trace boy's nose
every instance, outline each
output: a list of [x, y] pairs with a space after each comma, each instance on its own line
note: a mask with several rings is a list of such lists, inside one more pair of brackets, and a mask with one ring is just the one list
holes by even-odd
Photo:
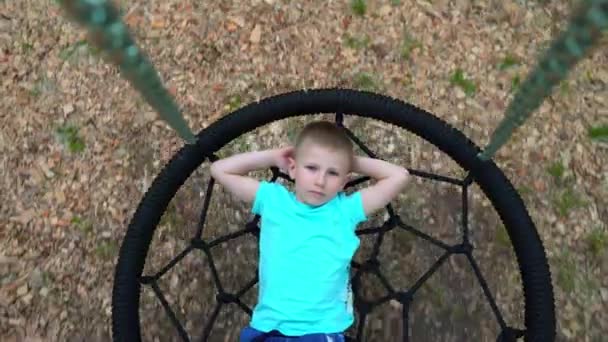
[[323, 174], [322, 173], [318, 173], [317, 177], [315, 179], [315, 184], [319, 186], [323, 186], [325, 182], [325, 178]]

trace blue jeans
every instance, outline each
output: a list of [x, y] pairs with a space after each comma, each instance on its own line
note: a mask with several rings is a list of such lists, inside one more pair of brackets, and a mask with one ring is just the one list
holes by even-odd
[[265, 333], [248, 326], [241, 331], [240, 342], [316, 342], [346, 342], [343, 333], [334, 333], [326, 334], [322, 333], [308, 334], [300, 336], [283, 336], [275, 331]]

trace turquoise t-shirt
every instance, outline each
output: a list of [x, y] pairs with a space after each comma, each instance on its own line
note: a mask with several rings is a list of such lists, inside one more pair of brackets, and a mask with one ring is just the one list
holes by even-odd
[[356, 225], [367, 219], [364, 211], [360, 191], [349, 195], [341, 192], [331, 200], [320, 206], [312, 206], [298, 201], [295, 195], [280, 183], [261, 181], [253, 203], [252, 212], [261, 216], [258, 302], [254, 309], [250, 326], [264, 332], [277, 330], [286, 335], [298, 336], [313, 333], [328, 333], [343, 332], [354, 322], [351, 294], [349, 282], [349, 269], [351, 260], [358, 247], [360, 242], [355, 233]]

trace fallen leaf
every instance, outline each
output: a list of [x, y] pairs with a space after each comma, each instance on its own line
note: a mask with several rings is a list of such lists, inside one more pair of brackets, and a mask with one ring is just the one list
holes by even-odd
[[182, 54], [184, 50], [184, 46], [183, 44], [179, 44], [175, 50], [175, 57], [180, 57]]
[[143, 18], [139, 15], [138, 15], [134, 12], [130, 14], [126, 16], [125, 16], [124, 20], [125, 22], [128, 26], [133, 27], [138, 26], [143, 20]]
[[151, 23], [151, 28], [156, 29], [161, 29], [166, 27], [166, 22], [161, 18], [155, 18], [157, 19], [153, 19]]
[[17, 292], [17, 296], [21, 297], [28, 293], [29, 289], [27, 284], [24, 284], [18, 288], [16, 294]]
[[60, 190], [55, 191], [55, 199], [57, 204], [61, 205], [65, 203], [66, 197], [64, 192], [63, 191], [59, 189]]
[[255, 44], [259, 43], [261, 40], [261, 26], [258, 24], [257, 24], [252, 31], [250, 37], [249, 41]]
[[349, 28], [351, 22], [351, 18], [348, 16], [346, 17], [342, 20], [342, 26], [344, 30], [348, 29], [348, 26]]
[[237, 30], [237, 26], [234, 22], [230, 21], [226, 23], [226, 27], [227, 31], [232, 32], [236, 31]]
[[536, 191], [540, 192], [544, 192], [546, 189], [546, 184], [541, 180], [537, 180], [535, 181], [534, 181], [533, 185]]
[[70, 220], [61, 219], [57, 219], [54, 223], [53, 225], [56, 227], [60, 227], [64, 228], [69, 227], [71, 223]]
[[233, 16], [235, 17], [230, 17], [228, 18], [229, 22], [230, 22], [237, 25], [237, 26], [242, 28], [243, 27], [245, 26], [245, 20], [243, 17], [239, 16]]
[[503, 9], [507, 15], [510, 23], [513, 27], [514, 26], [520, 25], [524, 18], [524, 14], [519, 5], [513, 1], [511, 0], [507, 0], [502, 3], [503, 5]]
[[53, 178], [55, 174], [54, 173], [50, 168], [48, 165], [48, 164], [44, 158], [42, 158], [38, 160], [38, 165], [39, 167], [47, 178]]

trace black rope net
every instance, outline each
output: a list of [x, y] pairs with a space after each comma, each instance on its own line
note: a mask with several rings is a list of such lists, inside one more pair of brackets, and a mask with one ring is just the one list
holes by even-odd
[[[487, 340], [488, 336], [497, 341], [514, 341], [523, 335], [523, 304], [508, 308], [515, 316], [506, 318], [500, 308], [474, 252], [477, 247], [473, 241], [469, 222], [473, 183], [471, 176], [463, 172], [462, 177], [448, 176], [413, 168], [408, 168], [411, 175], [430, 192], [428, 183], [433, 182], [445, 189], [452, 213], [441, 212], [438, 203], [423, 203], [425, 212], [434, 224], [453, 231], [446, 239], [436, 238], [436, 232], [418, 228], [422, 221], [415, 218], [411, 211], [398, 210], [394, 202], [358, 228], [355, 232], [361, 240], [361, 246], [351, 264], [351, 285], [353, 290], [356, 321], [346, 335], [350, 341], [395, 341], [448, 340], [446, 336], [438, 337], [430, 329], [441, 330], [445, 320], [450, 320], [454, 330], [463, 330], [447, 333], [455, 339], [470, 338]], [[238, 331], [249, 321], [257, 295], [257, 243], [260, 231], [258, 214], [248, 219], [243, 217], [249, 208], [231, 199], [214, 181], [207, 172], [201, 172], [200, 177], [206, 177], [205, 188], [196, 190], [203, 202], [193, 234], [179, 228], [188, 224], [178, 217], [188, 211], [194, 215], [194, 203], [184, 199], [186, 208], [169, 207], [162, 220], [173, 222], [174, 230], [164, 232], [157, 230], [157, 240], [168, 241], [171, 234], [181, 235], [182, 245], [170, 244], [170, 249], [176, 253], [170, 260], [152, 266], [147, 264], [140, 281], [142, 285], [142, 302], [139, 313], [144, 317], [146, 309], [161, 305], [165, 318], [156, 312], [148, 316], [154, 326], [165, 334], [172, 332], [176, 341], [238, 341]], [[241, 211], [227, 214], [234, 216], [231, 220], [216, 219], [213, 223], [226, 235], [206, 236], [212, 199], [223, 203], [229, 207], [241, 206]], [[365, 128], [350, 128], [339, 114], [336, 118], [360, 151], [371, 157], [380, 157], [361, 140], [355, 132], [365, 133]], [[288, 186], [293, 182], [287, 175], [274, 168], [253, 175]], [[441, 278], [453, 283], [438, 285], [437, 274], [456, 267], [469, 270], [468, 279], [450, 276]], [[434, 252], [426, 254], [426, 265], [419, 265], [420, 258], [408, 263], [407, 257], [422, 251], [412, 246], [419, 241], [428, 244]], [[487, 312], [483, 313], [465, 295], [475, 286], [472, 296], [484, 299]], [[360, 177], [348, 183], [345, 190], [349, 192], [367, 184], [369, 177]], [[232, 144], [235, 152], [244, 152], [255, 141], [243, 139]], [[197, 288], [203, 286], [214, 289], [214, 298], [197, 298]], [[189, 274], [181, 276], [171, 272], [181, 264], [187, 264]], [[383, 310], [393, 316], [371, 321], [373, 314]], [[521, 289], [521, 280], [517, 278], [502, 286]], [[231, 264], [237, 255], [247, 254], [245, 264]], [[159, 333], [142, 322], [142, 335]], [[494, 322], [494, 331], [474, 332], [487, 325], [490, 320]], [[503, 258], [509, 258], [514, 266], [514, 254], [493, 250]], [[411, 268], [407, 275], [395, 275], [390, 270], [405, 268]], [[422, 208], [413, 204], [417, 200], [414, 196], [404, 201], [411, 208]], [[465, 315], [473, 315], [472, 324], [459, 323]], [[455, 298], [445, 291], [445, 286], [457, 288]], [[426, 305], [416, 307], [416, 298], [425, 297]], [[508, 237], [499, 231], [497, 237], [508, 245]], [[180, 309], [180, 305], [195, 306], [188, 313]], [[382, 254], [387, 248], [393, 250], [393, 254], [383, 258]], [[211, 162], [225, 156], [212, 155], [207, 158]], [[153, 258], [157, 247], [152, 246], [148, 258]], [[238, 273], [237, 277], [224, 276], [226, 272]], [[239, 228], [227, 221], [243, 222]], [[245, 241], [236, 247], [230, 245], [234, 241]], [[404, 135], [404, 129], [392, 134]], [[484, 324], [474, 321], [479, 318], [484, 320]], [[412, 329], [419, 324], [419, 330]]]

